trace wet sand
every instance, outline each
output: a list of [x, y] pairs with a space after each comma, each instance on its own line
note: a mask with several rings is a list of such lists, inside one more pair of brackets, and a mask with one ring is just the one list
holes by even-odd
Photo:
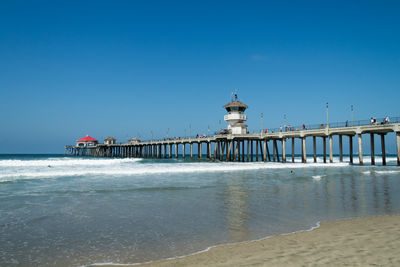
[[395, 216], [385, 216], [361, 218], [348, 220], [322, 223], [320, 227], [314, 230], [269, 238], [262, 240], [223, 246], [213, 248], [208, 251], [178, 259], [166, 260], [139, 265], [140, 266], [300, 266], [304, 265], [329, 266], [364, 266], [368, 265], [389, 266], [400, 266], [400, 215]]

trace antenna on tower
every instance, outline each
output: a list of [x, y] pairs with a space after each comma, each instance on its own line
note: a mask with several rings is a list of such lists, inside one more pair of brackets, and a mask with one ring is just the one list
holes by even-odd
[[238, 90], [239, 89], [235, 88], [235, 95], [234, 93], [235, 97], [235, 101], [237, 101], [237, 96]]

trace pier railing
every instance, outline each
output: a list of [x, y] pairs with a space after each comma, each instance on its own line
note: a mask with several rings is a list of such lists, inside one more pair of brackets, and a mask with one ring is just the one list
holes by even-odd
[[[400, 123], [400, 117], [389, 117], [389, 122], [385, 122], [385, 118], [374, 118], [376, 122], [372, 123], [371, 124], [371, 120], [360, 120], [354, 121], [336, 122], [330, 123], [328, 124], [329, 128], [340, 128], [351, 127], [371, 125], [376, 125], [396, 123]], [[286, 125], [285, 127], [273, 128], [268, 128], [261, 130], [264, 132], [266, 129], [268, 133], [281, 132], [288, 132], [295, 131], [308, 130], [323, 129], [327, 127], [327, 124], [304, 124], [304, 128], [302, 124], [297, 126]], [[256, 130], [254, 131], [249, 132], [252, 133], [256, 133], [254, 134], [260, 133], [260, 130]]]

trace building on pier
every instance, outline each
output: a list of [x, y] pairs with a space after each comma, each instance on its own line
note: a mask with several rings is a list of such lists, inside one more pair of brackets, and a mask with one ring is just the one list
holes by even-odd
[[116, 139], [112, 137], [107, 137], [109, 138], [104, 139], [104, 144], [109, 145], [116, 144]]
[[98, 140], [97, 140], [93, 138], [88, 135], [86, 135], [86, 136], [78, 140], [77, 141], [76, 146], [81, 147], [87, 147], [96, 146], [98, 144]]
[[226, 110], [228, 114], [224, 116], [224, 120], [228, 123], [228, 129], [229, 133], [236, 135], [247, 134], [247, 124], [245, 124], [247, 117], [244, 113], [244, 111], [249, 107], [237, 99], [237, 95], [235, 92], [234, 98], [231, 102], [223, 106]]
[[132, 138], [128, 140], [129, 145], [130, 144], [134, 144], [139, 143], [142, 141], [140, 139], [136, 138]]

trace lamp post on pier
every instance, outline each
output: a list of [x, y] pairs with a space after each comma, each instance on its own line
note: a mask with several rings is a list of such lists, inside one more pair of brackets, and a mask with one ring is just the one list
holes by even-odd
[[284, 131], [286, 131], [286, 114], [284, 114]]
[[328, 101], [326, 104], [326, 127], [329, 128], [329, 124], [328, 109]]
[[351, 105], [351, 109], [352, 121], [352, 126], [354, 126], [354, 112], [353, 105]]
[[261, 113], [261, 131], [260, 129], [262, 135], [263, 131], [263, 113]]

